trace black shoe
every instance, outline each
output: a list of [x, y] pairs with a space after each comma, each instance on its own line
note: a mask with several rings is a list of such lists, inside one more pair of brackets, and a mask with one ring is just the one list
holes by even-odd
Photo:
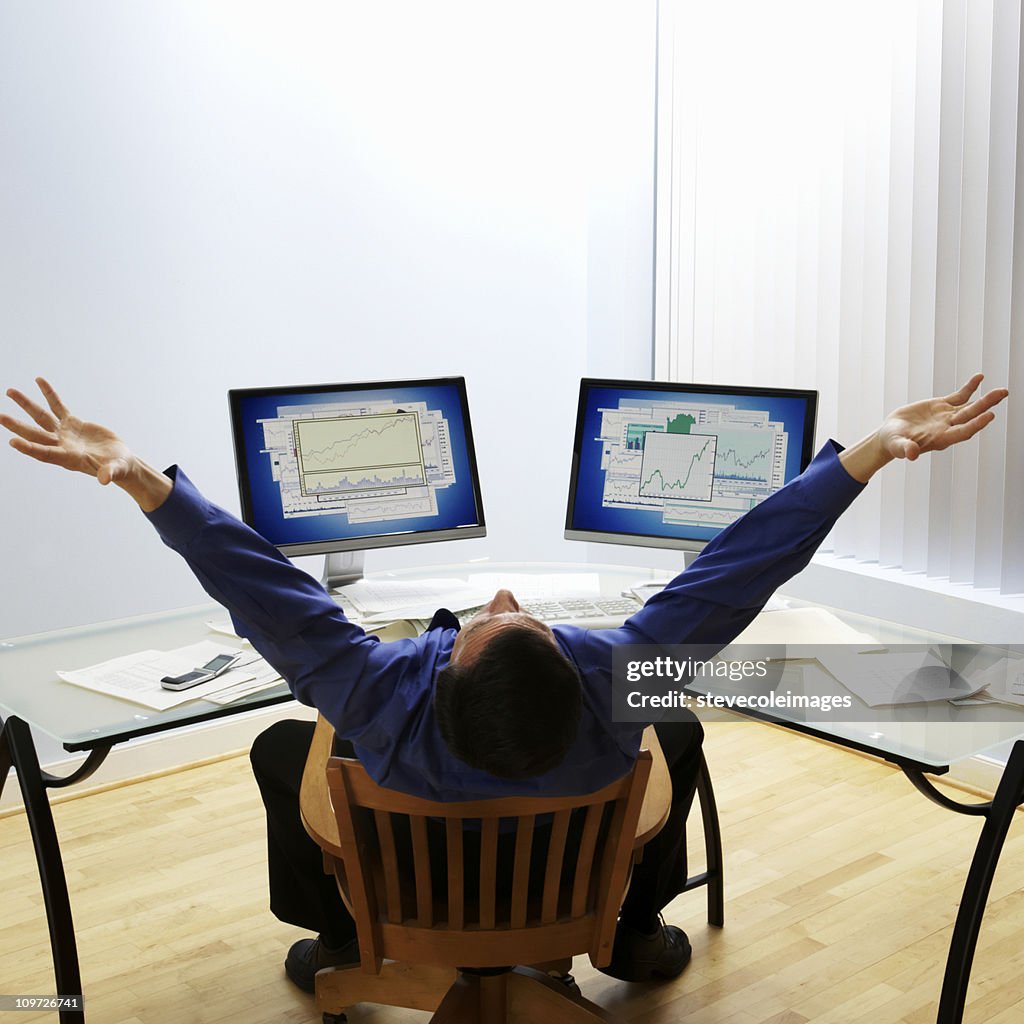
[[302, 990], [313, 994], [315, 990], [315, 976], [319, 970], [329, 967], [353, 965], [358, 963], [360, 959], [357, 939], [353, 939], [337, 950], [331, 950], [324, 945], [321, 938], [299, 940], [290, 947], [285, 962], [285, 970], [288, 978]]
[[631, 982], [640, 982], [677, 977], [689, 963], [692, 954], [691, 945], [685, 932], [680, 928], [659, 923], [659, 927], [650, 935], [645, 935], [639, 931], [620, 922], [616, 931], [611, 962], [606, 967], [600, 968], [601, 972], [619, 980]]

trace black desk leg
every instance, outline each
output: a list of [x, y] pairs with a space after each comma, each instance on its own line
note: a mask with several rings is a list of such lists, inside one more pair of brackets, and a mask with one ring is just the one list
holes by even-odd
[[707, 763], [702, 753], [697, 779], [696, 792], [701, 809], [705, 846], [706, 870], [687, 879], [682, 891], [686, 892], [703, 885], [708, 886], [708, 924], [722, 928], [724, 924], [724, 893], [723, 860], [721, 830], [713, 788]]
[[970, 974], [983, 914], [1003, 843], [1018, 805], [1024, 800], [1024, 741], [1018, 741], [1014, 745], [995, 795], [985, 814], [985, 821], [968, 874], [953, 931], [938, 1011], [937, 1024], [959, 1024], [962, 1020]]
[[[46, 792], [47, 786], [62, 786], [84, 778], [97, 767], [110, 748], [101, 748], [91, 752], [85, 763], [67, 779], [57, 779], [42, 773], [28, 724], [15, 717], [0, 720], [0, 793], [12, 764], [15, 769], [23, 796], [39, 872], [49, 930], [56, 982], [56, 994], [60, 996], [77, 996], [80, 1003], [82, 990], [74, 929], [67, 887], [58, 841]], [[59, 1013], [60, 1024], [81, 1024], [85, 1021], [84, 1009], [73, 1010], [61, 1009]]]

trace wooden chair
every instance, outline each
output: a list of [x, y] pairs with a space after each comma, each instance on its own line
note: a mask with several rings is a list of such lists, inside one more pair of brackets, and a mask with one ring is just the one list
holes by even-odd
[[[325, 869], [334, 874], [359, 930], [361, 966], [323, 970], [317, 976], [317, 1006], [326, 1021], [342, 1020], [341, 1009], [365, 1001], [436, 1011], [434, 1021], [517, 1020], [543, 1021], [612, 1020], [608, 1014], [544, 971], [567, 975], [574, 953], [589, 952], [596, 966], [608, 964], [619, 905], [632, 863], [668, 818], [672, 782], [652, 728], [644, 734], [646, 752], [631, 775], [600, 792], [572, 799], [508, 799], [456, 804], [424, 801], [375, 786], [357, 762], [334, 758], [325, 772], [334, 731], [320, 718], [303, 779], [300, 801], [305, 828], [324, 850]], [[703, 764], [698, 789], [705, 818], [708, 871], [690, 879], [686, 886], [709, 885], [709, 922], [721, 924], [720, 840], [707, 766]], [[523, 861], [539, 814], [551, 815], [550, 841], [537, 897], [527, 895]], [[480, 848], [469, 858], [482, 883], [468, 894], [461, 883], [466, 867], [461, 820], [479, 818]], [[559, 868], [569, 834], [579, 839], [573, 872], [562, 879]], [[515, 839], [500, 839], [500, 819], [518, 818]], [[441, 850], [426, 837], [429, 830], [442, 831], [445, 843]], [[443, 857], [447, 885], [436, 886], [437, 863]], [[512, 887], [499, 894], [498, 874], [509, 873]], [[573, 814], [585, 816], [581, 831], [568, 825]], [[511, 865], [499, 865], [498, 844]], [[535, 971], [510, 965], [534, 963]]]

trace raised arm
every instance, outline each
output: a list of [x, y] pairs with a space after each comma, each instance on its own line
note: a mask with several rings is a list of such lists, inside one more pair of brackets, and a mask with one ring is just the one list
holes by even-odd
[[110, 429], [72, 416], [48, 381], [37, 379], [49, 410], [12, 388], [6, 394], [30, 416], [32, 423], [0, 413], [0, 425], [12, 432], [11, 446], [33, 459], [94, 477], [103, 485], [113, 483], [127, 492], [146, 514], [164, 542], [183, 557], [207, 593], [230, 611], [235, 627], [284, 676], [298, 699], [319, 709], [343, 737], [357, 739], [380, 722], [404, 672], [417, 663], [420, 653], [414, 640], [383, 644], [346, 619], [338, 606], [314, 579], [291, 563], [274, 546], [235, 517], [206, 500], [180, 471], [159, 472], [144, 462]]
[[804, 473], [718, 534], [695, 562], [633, 616], [622, 630], [597, 631], [577, 641], [593, 648], [629, 642], [727, 644], [751, 621], [773, 592], [805, 567], [832, 527], [875, 472], [898, 457], [912, 461], [925, 452], [939, 451], [971, 438], [995, 419], [993, 410], [1009, 393], [1001, 387], [972, 400], [983, 378], [977, 373], [959, 390], [947, 396], [919, 401], [894, 410], [871, 434], [849, 449], [827, 443]]

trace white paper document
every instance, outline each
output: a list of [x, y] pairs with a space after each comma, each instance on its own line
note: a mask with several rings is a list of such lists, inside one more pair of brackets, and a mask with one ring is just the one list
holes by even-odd
[[453, 611], [460, 611], [483, 603], [494, 595], [462, 580], [440, 578], [414, 581], [384, 579], [380, 580], [362, 579], [338, 589], [337, 593], [359, 610], [366, 621], [388, 617], [394, 619], [430, 616], [440, 607], [446, 607]]
[[823, 644], [846, 645], [856, 645], [860, 648], [878, 646], [874, 638], [844, 623], [832, 613], [822, 608], [809, 607], [802, 608], [762, 611], [732, 643], [737, 645], [748, 644], [767, 645], [786, 644], [789, 658], [812, 657], [816, 655], [809, 650]]
[[[164, 676], [185, 674], [221, 654], [239, 654], [238, 650], [212, 641], [202, 642], [171, 651], [147, 650], [120, 657], [82, 669], [57, 671], [57, 675], [66, 682], [158, 710], [165, 710], [193, 700], [205, 698], [243, 684], [253, 684], [266, 663], [253, 652], [243, 652], [241, 661], [238, 665], [207, 682], [188, 689], [178, 691], [164, 690], [159, 683]], [[272, 683], [262, 683], [261, 688]]]
[[1016, 657], [1003, 657], [987, 668], [971, 673], [971, 682], [980, 684], [982, 689], [974, 695], [973, 702], [980, 703], [1000, 703], [1024, 707], [1024, 658]]
[[283, 680], [280, 674], [262, 658], [246, 667], [251, 674], [249, 679], [237, 682], [229, 682], [226, 688], [207, 694], [205, 699], [219, 705], [226, 705], [257, 692], [274, 687]]
[[932, 651], [906, 652], [856, 653], [838, 648], [830, 652], [818, 651], [817, 658], [826, 670], [870, 707], [904, 705], [970, 697], [984, 688], [985, 682], [977, 678], [982, 673], [972, 674], [969, 680], [952, 669]]

